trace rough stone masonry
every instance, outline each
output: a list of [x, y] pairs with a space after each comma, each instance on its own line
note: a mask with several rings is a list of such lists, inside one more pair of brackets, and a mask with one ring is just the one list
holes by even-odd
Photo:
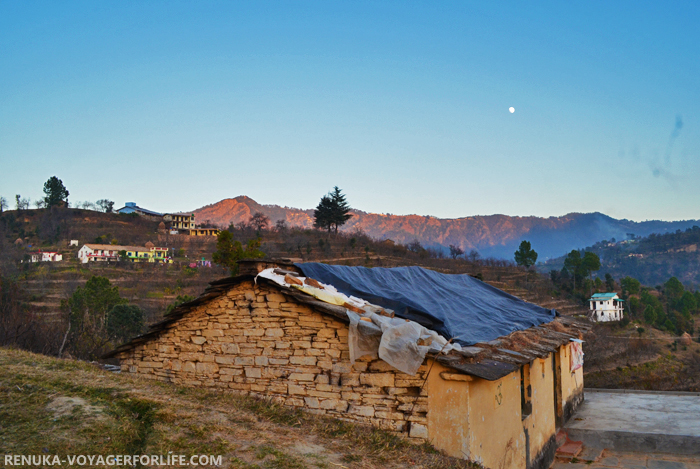
[[117, 354], [125, 371], [181, 385], [220, 388], [271, 399], [282, 404], [361, 423], [367, 423], [386, 430], [408, 433], [409, 437], [427, 440], [427, 391], [423, 386], [428, 369], [424, 363], [414, 377], [400, 372], [380, 360], [363, 359], [351, 365], [349, 358], [348, 325], [331, 316], [322, 314], [269, 286], [256, 284], [251, 280], [245, 280], [229, 289], [226, 293], [194, 308], [171, 324], [154, 339]]

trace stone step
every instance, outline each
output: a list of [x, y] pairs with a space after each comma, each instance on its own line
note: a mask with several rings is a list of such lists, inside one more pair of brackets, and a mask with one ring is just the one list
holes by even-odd
[[586, 463], [593, 463], [598, 461], [602, 456], [604, 449], [584, 445], [583, 449], [580, 454], [576, 458], [580, 461]]
[[567, 433], [563, 430], [559, 430], [556, 436], [556, 438], [557, 448], [558, 448], [565, 444], [568, 438], [568, 437]]
[[583, 451], [583, 443], [580, 441], [574, 441], [570, 439], [567, 433], [563, 428], [557, 434], [556, 438], [557, 444], [556, 457], [560, 459], [569, 460], [577, 457]]
[[583, 449], [583, 443], [580, 441], [573, 441], [569, 440], [564, 444], [557, 449], [556, 453], [556, 457], [560, 459], [571, 459], [575, 458], [580, 454]]

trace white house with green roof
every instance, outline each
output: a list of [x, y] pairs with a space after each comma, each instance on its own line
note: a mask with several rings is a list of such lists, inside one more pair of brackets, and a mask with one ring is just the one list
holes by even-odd
[[622, 319], [624, 310], [623, 305], [624, 300], [620, 299], [616, 293], [595, 293], [589, 300], [591, 313], [590, 317], [593, 321], [602, 322], [618, 321]]

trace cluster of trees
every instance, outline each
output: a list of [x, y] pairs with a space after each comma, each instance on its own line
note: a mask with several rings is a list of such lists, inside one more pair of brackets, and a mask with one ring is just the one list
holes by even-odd
[[68, 326], [59, 351], [59, 356], [65, 350], [75, 357], [85, 359], [96, 359], [110, 349], [141, 333], [144, 327], [144, 315], [142, 310], [134, 305], [129, 305], [127, 300], [121, 297], [117, 286], [112, 286], [108, 279], [100, 276], [93, 276], [86, 283], [84, 287], [78, 287], [68, 299], [61, 302], [61, 308], [68, 320]]
[[[599, 256], [591, 251], [586, 251], [572, 250], [566, 257], [564, 261], [564, 267], [559, 271], [554, 270], [550, 271], [550, 275], [551, 279], [556, 286], [575, 295], [582, 296], [591, 295], [594, 289], [598, 289], [602, 288], [603, 284], [602, 280], [598, 277], [594, 280], [592, 275], [601, 269], [601, 264]], [[614, 287], [614, 281], [611, 286], [609, 279], [606, 285]]]
[[656, 288], [643, 287], [639, 281], [629, 276], [620, 280], [621, 296], [628, 301], [628, 310], [631, 318], [680, 335], [684, 332], [694, 334], [694, 324], [693, 315], [700, 313], [700, 291], [693, 292], [685, 289], [683, 285], [676, 277], [672, 277], [662, 285]]
[[259, 249], [262, 241], [259, 237], [249, 240], [245, 246], [238, 240], [234, 240], [233, 235], [230, 230], [222, 230], [217, 237], [216, 251], [212, 255], [213, 262], [228, 269], [231, 275], [236, 275], [238, 272], [238, 262], [243, 259], [249, 259], [262, 258], [266, 255]]

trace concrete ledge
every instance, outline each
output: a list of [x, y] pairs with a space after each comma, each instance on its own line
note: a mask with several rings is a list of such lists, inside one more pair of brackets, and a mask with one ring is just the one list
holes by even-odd
[[617, 451], [648, 453], [663, 453], [679, 455], [700, 455], [700, 437], [692, 436], [623, 432], [619, 431], [608, 431], [577, 429], [566, 428], [567, 434], [572, 440], [583, 441], [584, 445], [591, 447], [613, 449]]
[[651, 391], [641, 390], [619, 389], [588, 388], [584, 388], [584, 393], [602, 393], [625, 394], [639, 394], [652, 395], [685, 396], [700, 396], [700, 392], [693, 392], [671, 391]]

